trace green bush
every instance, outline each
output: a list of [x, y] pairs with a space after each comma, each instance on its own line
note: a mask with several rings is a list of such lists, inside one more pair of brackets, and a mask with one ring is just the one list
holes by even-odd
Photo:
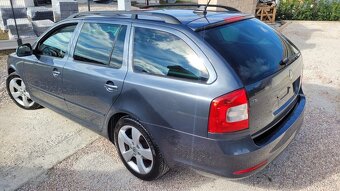
[[277, 13], [277, 18], [284, 20], [313, 20], [334, 21], [340, 21], [340, 0], [281, 0]]

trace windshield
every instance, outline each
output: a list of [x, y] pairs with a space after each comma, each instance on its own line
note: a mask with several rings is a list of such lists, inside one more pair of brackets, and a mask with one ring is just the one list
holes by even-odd
[[215, 48], [228, 63], [232, 66], [243, 82], [246, 85], [256, 82], [266, 77], [275, 73], [285, 66], [281, 63], [286, 58], [291, 58], [298, 53], [298, 50], [282, 36], [278, 34], [275, 30], [257, 19], [249, 19], [242, 21], [233, 23], [202, 31], [200, 33], [209, 44]]

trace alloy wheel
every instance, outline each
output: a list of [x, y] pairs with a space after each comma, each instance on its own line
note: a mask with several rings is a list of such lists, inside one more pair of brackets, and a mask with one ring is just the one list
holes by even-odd
[[142, 174], [148, 174], [152, 169], [154, 162], [153, 154], [151, 148], [149, 144], [141, 133], [138, 129], [134, 127], [129, 125], [125, 125], [119, 130], [118, 135], [118, 144], [120, 152], [123, 158], [128, 165], [136, 172]]
[[12, 96], [15, 101], [22, 106], [28, 108], [34, 105], [34, 102], [31, 98], [29, 94], [26, 90], [26, 86], [22, 80], [22, 79], [16, 77], [12, 79], [11, 80], [9, 83], [9, 89]]

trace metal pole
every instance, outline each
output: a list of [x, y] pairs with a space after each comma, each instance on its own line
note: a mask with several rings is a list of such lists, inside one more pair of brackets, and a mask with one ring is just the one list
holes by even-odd
[[12, 0], [10, 0], [11, 7], [14, 21], [17, 35], [17, 42], [18, 46], [22, 45], [22, 39], [20, 37], [18, 29], [15, 15], [13, 5]]
[[146, 0], [146, 5], [149, 6], [149, 0]]
[[89, 13], [91, 11], [90, 8], [90, 0], [87, 0], [88, 8]]

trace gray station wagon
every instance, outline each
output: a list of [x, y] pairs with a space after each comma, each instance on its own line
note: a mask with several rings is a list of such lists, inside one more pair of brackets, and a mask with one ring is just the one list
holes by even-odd
[[302, 124], [306, 100], [301, 87], [303, 65], [300, 52], [286, 37], [255, 18], [229, 7], [218, 6], [222, 10], [216, 11], [196, 10], [187, 7], [183, 9], [158, 9], [154, 7], [139, 11], [117, 12], [90, 12], [78, 14], [58, 23], [42, 35], [33, 45], [25, 44], [18, 47], [17, 51], [9, 56], [7, 87], [10, 96], [18, 106], [26, 109], [49, 108], [93, 130], [106, 137], [116, 145], [118, 153], [124, 164], [131, 173], [143, 180], [153, 180], [163, 175], [172, 167], [183, 165], [230, 178], [239, 178], [248, 176], [262, 169], [281, 153], [294, 138]]

